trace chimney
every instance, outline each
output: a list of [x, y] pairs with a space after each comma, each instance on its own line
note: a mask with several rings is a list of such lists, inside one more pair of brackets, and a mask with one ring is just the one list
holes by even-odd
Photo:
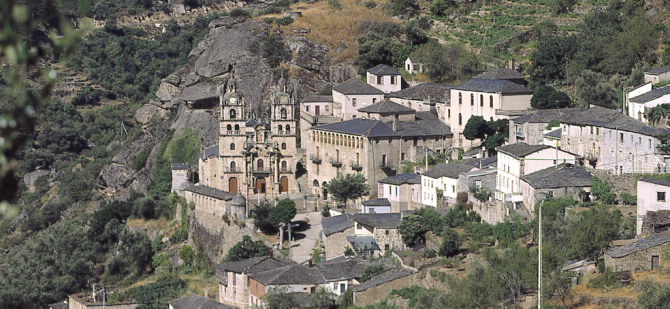
[[393, 123], [392, 128], [393, 131], [396, 131], [396, 123], [397, 115], [395, 115], [393, 119]]

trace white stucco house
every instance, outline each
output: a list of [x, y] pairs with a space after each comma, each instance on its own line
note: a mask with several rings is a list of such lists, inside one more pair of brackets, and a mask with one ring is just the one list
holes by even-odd
[[627, 93], [627, 115], [632, 118], [636, 119], [645, 123], [650, 124], [646, 116], [647, 111], [652, 108], [659, 105], [670, 103], [670, 86], [660, 87], [662, 88], [652, 89], [652, 84], [649, 83], [634, 89]]
[[367, 70], [366, 78], [368, 84], [386, 93], [395, 92], [401, 90], [402, 88], [401, 74], [390, 66], [383, 64], [381, 64]]
[[334, 87], [332, 91], [333, 109], [333, 116], [334, 116], [342, 120], [349, 120], [359, 118], [362, 114], [358, 112], [359, 108], [368, 106], [380, 102], [384, 99], [384, 93], [383, 91], [368, 84], [357, 78], [352, 78]]
[[[663, 222], [656, 222], [655, 215], [661, 215], [670, 211], [670, 181], [648, 178], [643, 178], [637, 181], [637, 235], [654, 233], [659, 231], [659, 228], [668, 228], [668, 226], [663, 227]], [[665, 222], [666, 224], [670, 222]]]

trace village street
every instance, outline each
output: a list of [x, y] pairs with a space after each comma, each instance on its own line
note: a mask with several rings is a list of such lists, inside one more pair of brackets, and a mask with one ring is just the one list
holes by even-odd
[[290, 258], [297, 263], [302, 263], [308, 261], [311, 257], [312, 253], [322, 229], [321, 222], [322, 217], [320, 212], [311, 212], [307, 213], [300, 213], [295, 216], [294, 221], [308, 221], [309, 227], [307, 230], [294, 233], [294, 240], [292, 243], [292, 247], [290, 251]]

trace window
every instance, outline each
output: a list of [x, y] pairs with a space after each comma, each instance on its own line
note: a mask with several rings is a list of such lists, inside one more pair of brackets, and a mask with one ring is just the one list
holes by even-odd
[[666, 199], [666, 192], [657, 192], [657, 201], [665, 202], [666, 201], [665, 197]]
[[389, 244], [385, 244], [384, 247], [385, 249], [383, 250], [388, 251], [390, 248]]
[[480, 94], [480, 106], [483, 107], [484, 105], [484, 100], [483, 95]]
[[231, 109], [229, 113], [230, 117], [230, 119], [236, 119], [236, 111], [235, 109]]
[[286, 150], [286, 143], [282, 143], [281, 145], [281, 149], [284, 150]]
[[281, 119], [287, 119], [287, 112], [285, 108], [282, 108], [280, 111]]
[[[239, 125], [236, 124], [234, 127], [235, 132], [236, 131], [239, 131], [240, 129]], [[235, 133], [238, 134], [239, 134], [239, 132]]]
[[309, 105], [306, 105], [305, 107], [305, 111], [309, 112]]
[[404, 161], [405, 159], [405, 153], [403, 153], [405, 152], [401, 153], [401, 161]]
[[375, 98], [372, 99], [372, 104], [375, 104], [377, 99]]
[[459, 92], [458, 95], [459, 104], [462, 104], [462, 93]]
[[[227, 125], [226, 129], [227, 127], [227, 131], [232, 131], [232, 127], [229, 123], [229, 125]], [[230, 132], [229, 133], [230, 135]]]
[[386, 236], [390, 235], [389, 234], [389, 230], [386, 230], [385, 233]]
[[259, 159], [257, 162], [257, 169], [258, 171], [262, 171], [264, 168], [264, 163], [262, 159]]
[[461, 125], [462, 125], [462, 115], [463, 114], [459, 113], [458, 118], [458, 124]]
[[385, 166], [383, 167], [387, 166], [387, 157], [384, 153], [384, 155], [382, 155], [382, 166]]
[[236, 171], [236, 163], [235, 161], [231, 161], [230, 164], [230, 171], [232, 172]]
[[376, 76], [376, 81], [377, 81], [376, 83], [380, 85], [383, 85], [383, 76]]
[[391, 76], [391, 84], [394, 84], [392, 85], [396, 84], [396, 76]]
[[624, 134], [622, 133], [620, 133], [620, 142], [623, 143], [624, 141]]
[[234, 143], [231, 143], [230, 146], [230, 150], [235, 150], [235, 148], [236, 148]]
[[490, 95], [489, 102], [490, 107], [493, 108], [493, 97], [494, 96]]
[[278, 131], [280, 132], [280, 135], [283, 128], [282, 124], [281, 126], [280, 124], [278, 127]]
[[290, 125], [286, 125], [285, 130], [286, 130], [286, 134], [290, 134], [290, 129], [291, 131]]
[[357, 105], [357, 98], [352, 98], [352, 106], [356, 107]]
[[471, 105], [474, 105], [474, 94], [471, 93], [470, 95], [470, 99]]
[[448, 109], [447, 112], [447, 117], [450, 118], [451, 114], [450, 109]]

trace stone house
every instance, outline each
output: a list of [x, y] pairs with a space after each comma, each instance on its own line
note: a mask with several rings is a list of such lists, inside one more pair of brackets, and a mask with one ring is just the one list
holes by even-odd
[[464, 83], [452, 87], [450, 94], [451, 103], [444, 118], [450, 126], [454, 136], [454, 147], [465, 148], [472, 146], [473, 142], [464, 138], [463, 131], [466, 124], [471, 116], [481, 116], [486, 120], [496, 120], [508, 117], [500, 111], [516, 111], [529, 109], [533, 91], [523, 85], [523, 76], [517, 72], [510, 69], [501, 68], [493, 71], [484, 73]]
[[668, 86], [663, 87], [651, 90], [651, 84], [646, 84], [634, 90], [634, 92], [627, 94], [630, 96], [643, 89], [648, 91], [633, 97], [627, 98], [627, 111], [628, 116], [636, 119], [646, 124], [650, 124], [650, 122], [647, 118], [646, 114], [650, 109], [659, 105], [670, 103], [670, 87]]
[[459, 191], [457, 190], [459, 175], [477, 169], [473, 166], [464, 164], [459, 161], [454, 162], [438, 164], [428, 170], [421, 175], [421, 185], [422, 203], [424, 206], [437, 207], [454, 204]]
[[322, 231], [319, 237], [320, 240], [325, 252], [325, 258], [328, 260], [343, 256], [347, 246], [352, 246], [347, 240], [347, 236], [353, 235], [354, 231], [353, 215], [346, 213], [338, 216], [326, 217], [321, 220]]
[[571, 197], [575, 200], [580, 201], [588, 200], [588, 196], [592, 186], [593, 180], [593, 175], [585, 168], [581, 166], [565, 163], [557, 166], [553, 166], [521, 176], [520, 188], [523, 198], [523, 203], [530, 214], [534, 213], [534, 209], [537, 202], [546, 198], [552, 198]]
[[402, 217], [402, 213], [388, 213], [384, 214], [357, 214], [353, 216], [354, 226], [354, 234], [346, 238], [352, 244], [352, 248], [361, 255], [366, 256], [377, 256], [385, 254], [388, 250], [398, 250], [403, 251], [407, 248], [403, 241], [401, 236], [397, 229], [401, 222]]
[[242, 193], [248, 198], [266, 198], [270, 199], [286, 197], [290, 193], [297, 193], [299, 190], [294, 172], [298, 164], [297, 147], [297, 121], [295, 117], [295, 104], [291, 95], [282, 91], [273, 94], [270, 120], [257, 120], [245, 111], [246, 107], [243, 96], [236, 92], [235, 80], [228, 82], [228, 90], [220, 99], [220, 130], [219, 145], [206, 149], [199, 161], [200, 182], [203, 185], [233, 193]]
[[421, 73], [425, 73], [427, 68], [425, 62], [422, 61], [415, 57], [408, 57], [405, 62], [405, 70], [409, 73], [414, 74]]
[[417, 111], [431, 111], [434, 109], [439, 119], [445, 122], [447, 121], [445, 117], [446, 111], [450, 104], [450, 94], [451, 86], [442, 84], [430, 83], [422, 83], [394, 92], [386, 94], [386, 98], [394, 102], [413, 109]]
[[368, 84], [386, 93], [394, 92], [401, 90], [402, 86], [402, 81], [401, 74], [390, 66], [384, 64], [380, 64], [367, 70], [366, 79]]
[[258, 257], [245, 260], [220, 264], [216, 266], [216, 278], [219, 283], [218, 301], [224, 304], [244, 309], [250, 308], [251, 305], [250, 300], [251, 297], [249, 287], [249, 275], [256, 272], [261, 272], [286, 266], [295, 264], [295, 262], [275, 259], [268, 257]]
[[[664, 213], [670, 212], [670, 181], [648, 178], [644, 178], [637, 181], [637, 235], [644, 234], [652, 234], [670, 228], [669, 216], [663, 216]], [[667, 220], [659, 220], [665, 217]]]
[[[331, 286], [326, 284], [325, 278], [323, 277], [318, 268], [310, 267], [300, 264], [292, 263], [292, 264], [259, 272], [253, 272], [249, 274], [248, 284], [250, 297], [249, 302], [252, 307], [266, 307], [266, 297], [267, 293], [274, 289], [280, 288], [286, 292], [294, 294], [300, 298], [309, 299], [309, 295], [314, 294], [319, 287], [330, 288]], [[309, 306], [307, 303], [298, 307], [302, 307], [305, 305]]]
[[521, 176], [563, 163], [576, 164], [576, 156], [569, 152], [544, 145], [531, 145], [524, 143], [517, 143], [496, 148], [498, 153], [497, 158], [497, 169], [495, 199], [504, 202], [512, 202], [515, 210], [518, 203], [523, 203], [523, 195], [521, 189]]
[[664, 66], [659, 68], [654, 69], [644, 72], [644, 79], [645, 83], [660, 83], [658, 82], [670, 80], [670, 66]]
[[409, 210], [413, 210], [421, 207], [422, 202], [421, 197], [421, 175], [410, 173], [403, 173], [383, 179], [378, 181], [378, 195], [379, 199], [385, 199], [389, 202], [390, 210], [389, 212], [399, 212]]
[[188, 187], [192, 184], [192, 177], [191, 168], [189, 164], [183, 163], [176, 163], [172, 165], [172, 171], [171, 192], [182, 191]]
[[376, 199], [370, 200], [362, 202], [362, 213], [392, 213], [392, 205], [388, 198], [378, 198]]
[[232, 218], [243, 219], [247, 217], [247, 205], [246, 200], [241, 194], [235, 194], [210, 187], [198, 185], [193, 185], [184, 190], [184, 197], [188, 203], [194, 202], [195, 207], [193, 210], [193, 214], [198, 223], [215, 231], [221, 223], [223, 215]]
[[359, 108], [371, 105], [381, 101], [384, 99], [384, 92], [368, 84], [357, 78], [352, 78], [332, 88], [333, 106], [333, 116], [341, 120], [349, 120], [361, 117], [357, 110]]
[[641, 238], [629, 244], [613, 248], [605, 252], [604, 260], [606, 266], [616, 272], [627, 271], [641, 271], [658, 269], [661, 265], [662, 261], [666, 260], [670, 251], [670, 231]]
[[414, 281], [414, 272], [404, 269], [399, 270], [390, 270], [367, 281], [354, 288], [354, 304], [357, 306], [362, 307], [376, 303], [390, 293], [393, 289], [401, 289], [411, 285]]
[[[134, 309], [140, 307], [141, 304], [133, 301], [121, 302], [116, 302], [110, 301], [108, 296], [112, 293], [108, 293], [105, 295], [97, 295], [94, 297], [91, 295], [85, 294], [73, 294], [68, 296], [67, 307], [64, 308], [73, 309], [95, 309], [99, 308], [120, 309]], [[108, 298], [103, 301], [102, 297]]]
[[232, 307], [228, 306], [204, 296], [193, 294], [188, 295], [172, 301], [168, 305], [170, 309], [233, 309]]

